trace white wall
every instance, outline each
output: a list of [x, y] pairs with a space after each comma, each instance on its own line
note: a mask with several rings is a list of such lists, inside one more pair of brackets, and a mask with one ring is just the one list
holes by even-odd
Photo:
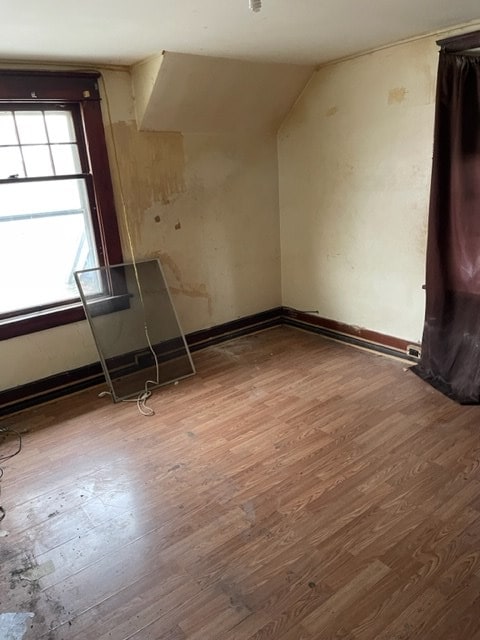
[[418, 342], [423, 329], [425, 247], [432, 151], [437, 50], [434, 37], [394, 47], [328, 66], [317, 71], [281, 129], [278, 137], [283, 304], [299, 309], [318, 310], [320, 316]]
[[[115, 136], [118, 160], [133, 248], [137, 258], [160, 257], [169, 283], [182, 327], [187, 333], [280, 305], [280, 271], [277, 152], [275, 135], [246, 136], [240, 131], [234, 135], [190, 135], [138, 132], [135, 122], [130, 76], [127, 72], [104, 71], [104, 75], [110, 109], [111, 124], [106, 100], [103, 104], [117, 207], [126, 259], [130, 257], [125, 218], [122, 208], [111, 134]], [[0, 389], [9, 388], [99, 360], [88, 327], [82, 322], [0, 342]]]

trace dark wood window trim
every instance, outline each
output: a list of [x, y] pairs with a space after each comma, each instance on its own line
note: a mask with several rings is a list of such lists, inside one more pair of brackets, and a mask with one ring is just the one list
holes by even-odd
[[[80, 112], [91, 177], [92, 203], [92, 216], [100, 265], [119, 264], [123, 261], [105, 138], [100, 102], [98, 83], [99, 73], [0, 70], [0, 107], [13, 103], [29, 105], [56, 103], [60, 102], [76, 105]], [[7, 339], [69, 323], [84, 320], [85, 316], [81, 302], [69, 304], [39, 311], [34, 311], [3, 320], [0, 324], [0, 340]]]

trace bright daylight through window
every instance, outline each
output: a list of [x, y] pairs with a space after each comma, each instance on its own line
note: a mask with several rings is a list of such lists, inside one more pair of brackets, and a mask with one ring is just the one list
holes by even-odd
[[93, 268], [122, 261], [104, 134], [97, 80], [99, 74], [77, 74], [0, 71], [0, 338], [6, 338], [82, 319], [83, 313], [74, 277], [74, 271]]
[[71, 110], [54, 108], [50, 110], [33, 111], [17, 109], [0, 112], [0, 177], [16, 181], [0, 184], [0, 278], [5, 281], [1, 285], [0, 314], [9, 314], [77, 299], [78, 295], [73, 276], [75, 270], [99, 266], [94, 240], [85, 178], [81, 176], [82, 170]]

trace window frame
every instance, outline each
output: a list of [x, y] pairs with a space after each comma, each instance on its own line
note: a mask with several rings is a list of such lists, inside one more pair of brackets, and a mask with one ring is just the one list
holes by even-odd
[[[77, 135], [81, 134], [87, 158], [81, 158], [82, 165], [85, 159], [89, 175], [85, 180], [90, 202], [92, 222], [98, 258], [100, 266], [123, 263], [123, 259], [108, 158], [98, 82], [100, 72], [65, 72], [0, 70], [0, 108], [37, 107], [41, 109], [43, 105], [65, 104], [78, 113], [79, 119], [74, 118]], [[19, 312], [16, 316], [0, 319], [0, 341], [86, 319], [80, 298], [48, 308], [38, 307]], [[81, 131], [77, 129], [77, 123], [81, 123]], [[2, 183], [15, 180], [2, 180]]]

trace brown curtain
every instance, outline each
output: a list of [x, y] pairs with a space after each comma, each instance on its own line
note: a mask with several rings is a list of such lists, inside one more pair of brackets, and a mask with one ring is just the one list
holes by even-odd
[[432, 180], [429, 219], [426, 274], [426, 310], [421, 361], [414, 371], [444, 393], [462, 403], [480, 403], [480, 57], [441, 52], [439, 61]]

